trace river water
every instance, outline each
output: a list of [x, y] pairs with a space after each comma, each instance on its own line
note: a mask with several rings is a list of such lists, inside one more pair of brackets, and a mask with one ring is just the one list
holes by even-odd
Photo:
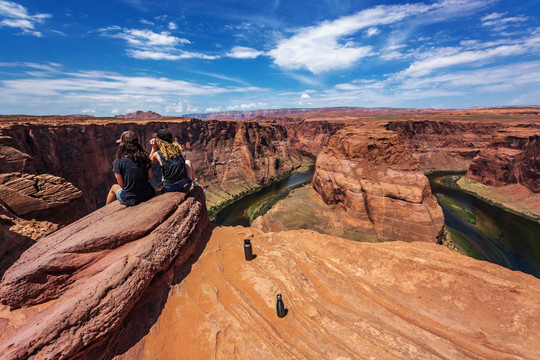
[[[506, 211], [498, 207], [489, 204], [465, 193], [445, 187], [438, 182], [445, 174], [433, 174], [428, 177], [434, 194], [444, 194], [459, 203], [476, 217], [476, 224], [472, 225], [459, 217], [442, 205], [445, 219], [445, 225], [465, 238], [478, 252], [484, 260], [503, 266], [510, 269], [525, 272], [540, 278], [540, 224]], [[247, 210], [252, 206], [271, 199], [283, 192], [302, 183], [309, 183], [313, 175], [313, 167], [306, 173], [295, 173], [281, 182], [273, 184], [256, 193], [248, 195], [221, 210], [217, 215], [215, 220], [218, 224], [228, 226], [250, 226]]]
[[473, 225], [460, 218], [441, 204], [444, 214], [445, 226], [460, 234], [478, 251], [484, 260], [495, 263], [513, 270], [519, 270], [540, 278], [540, 224], [485, 202], [465, 193], [448, 188], [438, 182], [446, 175], [438, 174], [428, 175], [433, 194], [444, 194], [457, 202], [475, 216], [477, 224]]

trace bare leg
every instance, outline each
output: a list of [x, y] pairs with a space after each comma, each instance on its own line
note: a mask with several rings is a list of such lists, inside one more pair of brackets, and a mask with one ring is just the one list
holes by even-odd
[[116, 195], [118, 191], [119, 190], [121, 189], [120, 185], [116, 184], [114, 184], [111, 188], [107, 196], [106, 203], [107, 204], [109, 204], [114, 201], [117, 200], [117, 196]]

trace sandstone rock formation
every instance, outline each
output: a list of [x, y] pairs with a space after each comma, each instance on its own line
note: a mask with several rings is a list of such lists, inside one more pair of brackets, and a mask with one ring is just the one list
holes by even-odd
[[488, 146], [480, 152], [478, 156], [474, 158], [467, 173], [467, 177], [486, 185], [497, 186], [501, 186], [513, 184], [519, 184], [527, 188], [534, 193], [540, 193], [540, 126], [531, 126], [524, 128], [516, 128], [508, 129], [499, 133], [493, 138]]
[[140, 328], [141, 323], [131, 327], [126, 325], [148, 315], [140, 309], [148, 297], [155, 301], [153, 293], [166, 291], [172, 279], [167, 273], [175, 266], [182, 266], [205, 239], [203, 235], [207, 228], [208, 222], [203, 192], [199, 187], [187, 194], [173, 193], [159, 196], [134, 207], [125, 207], [116, 202], [105, 207], [39, 241], [25, 252], [14, 265], [6, 271], [0, 285], [0, 300], [5, 305], [0, 307], [0, 359], [24, 359], [29, 358], [50, 359], [83, 358], [92, 359], [104, 358], [117, 351], [124, 341], [133, 341], [126, 332], [128, 328]]
[[467, 170], [473, 158], [488, 145], [493, 135], [506, 125], [500, 122], [464, 121], [458, 118], [454, 120], [421, 120], [393, 121], [388, 123], [387, 129], [394, 131], [400, 135], [416, 160], [417, 160], [422, 171], [461, 170]]
[[343, 221], [346, 227], [368, 234], [375, 234], [382, 240], [425, 241], [436, 242], [441, 233], [444, 222], [443, 213], [436, 199], [432, 194], [427, 177], [418, 170], [418, 165], [397, 134], [377, 125], [361, 127], [349, 127], [339, 131], [330, 139], [329, 143], [317, 158], [313, 185], [326, 204], [335, 204], [344, 215]]
[[[460, 255], [436, 244], [395, 242], [372, 244], [354, 242], [309, 231], [298, 231], [264, 234], [240, 227], [233, 228], [221, 227], [215, 229], [204, 251], [185, 278], [171, 288], [169, 298], [156, 323], [140, 342], [117, 359], [296, 359], [540, 359], [540, 279]], [[276, 293], [282, 293], [288, 313], [283, 319], [276, 316]], [[250, 237], [256, 259], [246, 263], [243, 254], [243, 241]]]
[[179, 142], [184, 145], [187, 152], [186, 158], [192, 161], [200, 183], [206, 186], [209, 206], [231, 198], [247, 188], [255, 187], [290, 171], [299, 165], [304, 157], [298, 151], [287, 148], [287, 134], [285, 129], [279, 125], [231, 121], [208, 121], [181, 119], [169, 119], [165, 122], [144, 120], [125, 122], [95, 119], [83, 120], [72, 119], [66, 122], [11, 124], [0, 127], [0, 135], [9, 136], [17, 151], [27, 154], [33, 159], [33, 163], [38, 174], [49, 174], [66, 179], [82, 191], [85, 204], [79, 206], [80, 213], [84, 215], [103, 205], [109, 188], [115, 181], [112, 171], [112, 165], [117, 147], [116, 141], [124, 130], [131, 130], [138, 134], [143, 145], [149, 147], [149, 141], [154, 133], [161, 128], [169, 128], [177, 137]]
[[0, 279], [4, 273], [20, 256], [28, 248], [37, 240], [57, 230], [59, 225], [45, 221], [30, 221], [19, 218], [0, 200]]
[[6, 174], [0, 174], [0, 199], [18, 216], [29, 220], [34, 219], [53, 222], [62, 225], [71, 223], [79, 218], [76, 200], [83, 195], [78, 189], [68, 182], [61, 178], [45, 174], [39, 175], [16, 173], [8, 173]]

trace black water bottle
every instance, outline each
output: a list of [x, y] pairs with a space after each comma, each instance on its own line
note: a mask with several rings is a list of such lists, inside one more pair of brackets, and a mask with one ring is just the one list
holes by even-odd
[[285, 308], [284, 305], [281, 294], [277, 294], [277, 301], [276, 305], [277, 315], [279, 318], [283, 318], [286, 314]]
[[253, 258], [252, 247], [251, 243], [249, 239], [245, 239], [244, 242], [244, 248], [245, 260], [248, 261], [252, 260]]

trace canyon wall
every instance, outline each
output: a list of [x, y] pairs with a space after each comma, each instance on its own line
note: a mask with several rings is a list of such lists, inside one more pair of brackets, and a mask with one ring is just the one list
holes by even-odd
[[442, 230], [444, 222], [442, 211], [431, 191], [427, 177], [419, 170], [417, 162], [406, 148], [398, 134], [387, 130], [381, 124], [361, 127], [348, 127], [336, 133], [317, 158], [313, 182], [313, 186], [326, 204], [335, 204], [338, 210], [343, 212], [343, 225], [362, 233], [373, 234], [382, 240], [422, 241], [437, 242]]
[[386, 128], [399, 134], [414, 157], [418, 161], [421, 171], [459, 170], [464, 171], [468, 169], [472, 159], [478, 155], [483, 148], [487, 147], [495, 133], [506, 126], [503, 122], [486, 121], [432, 120], [409, 120], [405, 121], [390, 121]]
[[536, 126], [529, 126], [522, 128], [517, 128], [507, 129], [496, 134], [487, 147], [480, 152], [473, 160], [466, 176], [471, 179], [483, 184], [497, 187], [512, 184], [519, 184], [527, 188], [534, 193], [540, 193], [540, 127]]
[[103, 205], [109, 188], [115, 181], [112, 171], [112, 165], [117, 147], [116, 141], [124, 130], [131, 130], [139, 135], [143, 147], [150, 149], [149, 141], [154, 133], [161, 128], [169, 128], [177, 137], [179, 142], [184, 145], [187, 152], [186, 158], [192, 161], [200, 183], [207, 187], [208, 201], [211, 205], [230, 198], [248, 188], [258, 186], [294, 169], [302, 162], [303, 156], [298, 151], [287, 149], [287, 134], [284, 128], [278, 125], [260, 124], [253, 122], [185, 120], [147, 121], [132, 121], [126, 122], [94, 119], [86, 122], [63, 119], [51, 123], [34, 121], [23, 124], [15, 124], [1, 127], [0, 134], [4, 142], [11, 142], [14, 151], [26, 154], [26, 159], [15, 163], [11, 161], [9, 166], [20, 169], [31, 169], [30, 173], [49, 174], [66, 179], [82, 191], [84, 201], [79, 204], [80, 213], [84, 215]]

